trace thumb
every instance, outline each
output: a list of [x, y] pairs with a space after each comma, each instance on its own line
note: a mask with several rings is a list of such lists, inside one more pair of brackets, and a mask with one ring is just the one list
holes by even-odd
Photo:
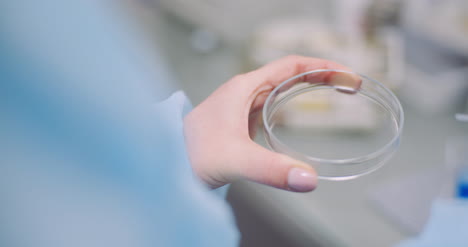
[[241, 177], [251, 181], [267, 185], [282, 189], [299, 192], [306, 192], [314, 190], [317, 184], [317, 175], [314, 169], [309, 165], [285, 155], [271, 151], [253, 142], [252, 142], [245, 146], [248, 150], [245, 151], [243, 157], [244, 161], [239, 163], [241, 164], [239, 174]]

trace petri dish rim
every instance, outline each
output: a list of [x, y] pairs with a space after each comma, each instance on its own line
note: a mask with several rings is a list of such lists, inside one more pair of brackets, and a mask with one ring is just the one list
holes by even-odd
[[[318, 70], [314, 70], [302, 73], [292, 77], [284, 81], [274, 88], [267, 98], [264, 104], [263, 112], [262, 112], [264, 132], [267, 134], [266, 139], [267, 143], [273, 150], [277, 151], [270, 142], [275, 141], [276, 146], [281, 146], [284, 151], [285, 149], [287, 154], [292, 154], [295, 156], [300, 156], [313, 162], [334, 164], [339, 165], [355, 165], [378, 157], [388, 152], [394, 152], [391, 148], [392, 146], [400, 141], [401, 134], [403, 130], [404, 114], [401, 104], [392, 91], [391, 91], [380, 82], [367, 76], [352, 71], [328, 69], [320, 69]], [[388, 94], [389, 94], [397, 105], [399, 116], [398, 122], [394, 113], [388, 109], [389, 107], [385, 104], [383, 104], [378, 100], [363, 93], [361, 93], [390, 111], [394, 118], [397, 125], [397, 131], [390, 141], [374, 152], [364, 155], [343, 159], [330, 159], [314, 157], [291, 149], [275, 136], [272, 131], [272, 126], [268, 123], [269, 119], [269, 107], [273, 97], [285, 84], [309, 74], [316, 73], [320, 73], [323, 72], [338, 72], [358, 75], [360, 78], [365, 79], [374, 83]], [[355, 176], [366, 174], [374, 170], [381, 165], [377, 164], [374, 169], [370, 169], [370, 171], [354, 175]], [[309, 83], [314, 86], [328, 85], [324, 83]], [[308, 88], [312, 88], [312, 86], [300, 90], [306, 92]], [[357, 94], [361, 89], [359, 87]], [[332, 85], [330, 88], [334, 88]], [[326, 177], [329, 179], [332, 177]]]

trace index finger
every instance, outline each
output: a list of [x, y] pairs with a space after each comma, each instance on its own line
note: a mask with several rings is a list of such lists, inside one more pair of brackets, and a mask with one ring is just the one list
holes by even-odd
[[[327, 70], [332, 70], [352, 71], [348, 67], [334, 62], [322, 59], [292, 55], [283, 58], [270, 63], [258, 69], [243, 75], [243, 79], [252, 86], [259, 88], [266, 86], [273, 88], [277, 86], [284, 81], [292, 77], [309, 71], [322, 69]], [[321, 73], [314, 73], [301, 76], [289, 82], [285, 87], [286, 89], [298, 82], [309, 82], [313, 83], [322, 82], [335, 86], [338, 90], [343, 91], [348, 93], [352, 93], [360, 87], [361, 83], [360, 77], [354, 74], [326, 71]]]

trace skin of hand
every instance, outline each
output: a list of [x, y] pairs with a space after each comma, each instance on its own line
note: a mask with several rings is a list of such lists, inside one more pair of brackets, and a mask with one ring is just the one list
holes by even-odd
[[[266, 98], [273, 89], [282, 82], [291, 77], [304, 72], [320, 69], [328, 69], [351, 70], [346, 67], [330, 61], [315, 58], [296, 56], [291, 55], [277, 60], [249, 73], [237, 75], [221, 86], [187, 115], [184, 120], [184, 131], [189, 158], [194, 172], [200, 179], [212, 188], [216, 188], [240, 179], [244, 179], [286, 190], [301, 192], [306, 192], [315, 189], [317, 182], [317, 175], [312, 166], [282, 154], [271, 151], [259, 145], [252, 140], [255, 136], [256, 124]], [[323, 82], [346, 88], [358, 89], [362, 81], [358, 78], [343, 78], [343, 74], [328, 72], [319, 78], [315, 75], [310, 75], [298, 79], [297, 82]]]

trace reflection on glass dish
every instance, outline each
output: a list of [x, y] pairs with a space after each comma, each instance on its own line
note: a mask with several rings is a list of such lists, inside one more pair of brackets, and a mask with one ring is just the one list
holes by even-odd
[[[340, 180], [350, 179], [371, 172], [386, 162], [398, 147], [403, 123], [403, 113], [400, 103], [394, 94], [380, 83], [362, 75], [358, 75], [362, 80], [362, 86], [353, 94], [343, 93], [343, 89], [323, 83], [299, 83], [290, 88], [285, 90], [295, 78], [312, 73], [329, 73], [331, 70], [319, 70], [305, 73], [292, 78], [282, 83], [269, 95], [263, 110], [264, 131], [267, 142], [272, 149], [308, 163], [316, 169], [321, 179]], [[336, 73], [357, 74], [343, 71], [332, 71]]]

